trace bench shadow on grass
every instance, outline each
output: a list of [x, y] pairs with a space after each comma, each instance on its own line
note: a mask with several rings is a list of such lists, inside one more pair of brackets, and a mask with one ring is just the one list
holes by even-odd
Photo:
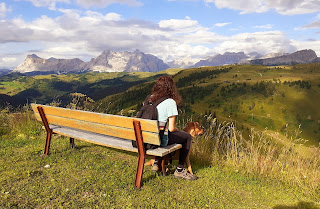
[[[194, 162], [194, 159], [191, 158], [191, 162], [192, 168], [194, 173], [197, 174], [197, 170], [198, 171], [209, 166], [207, 162], [203, 162], [199, 163], [200, 162]], [[146, 184], [147, 182], [151, 181], [159, 176], [163, 176], [164, 175], [160, 172], [156, 172], [158, 173], [154, 173], [147, 175], [143, 174], [142, 184]], [[132, 157], [134, 157], [138, 158], [138, 154], [138, 153], [122, 150], [117, 149], [109, 147], [105, 147], [105, 148], [110, 150], [116, 152], [128, 155]], [[65, 149], [71, 149], [80, 150], [84, 148], [95, 147], [101, 147], [101, 145], [93, 144], [88, 144], [75, 144], [74, 148], [69, 147]], [[171, 163], [173, 163], [169, 167], [170, 169], [166, 172], [166, 176], [168, 176], [173, 175], [173, 174], [178, 163], [178, 159], [176, 155], [175, 159], [173, 159]], [[144, 173], [147, 172], [151, 172], [151, 166], [146, 166], [145, 164], [144, 169]], [[150, 156], [146, 158], [145, 162], [149, 161], [151, 158]], [[136, 166], [138, 162], [138, 159], [136, 161]]]
[[274, 209], [320, 209], [320, 208], [313, 203], [311, 202], [307, 202], [301, 201], [295, 205], [277, 205], [272, 208]]
[[[121, 150], [114, 148], [109, 147], [105, 147], [103, 148], [108, 149], [112, 152], [109, 153], [115, 152], [128, 155], [132, 157], [136, 158], [136, 163], [135, 161], [134, 166], [137, 166], [138, 160], [138, 153], [122, 150]], [[75, 146], [74, 148], [69, 147], [65, 149], [76, 150], [80, 150], [84, 148], [97, 147], [101, 147], [101, 145], [93, 144], [89, 144], [90, 143], [86, 144], [76, 145]], [[155, 172], [154, 175], [148, 175], [147, 177], [144, 175], [142, 180], [143, 184], [144, 184], [155, 178], [157, 178], [157, 175], [163, 175]], [[148, 167], [150, 166], [144, 166], [144, 172], [151, 170], [152, 169]], [[151, 160], [151, 157], [147, 157], [145, 161], [146, 163], [150, 158]], [[169, 173], [166, 175], [170, 175]], [[63, 152], [62, 150], [61, 152]], [[135, 167], [134, 169], [136, 169]]]

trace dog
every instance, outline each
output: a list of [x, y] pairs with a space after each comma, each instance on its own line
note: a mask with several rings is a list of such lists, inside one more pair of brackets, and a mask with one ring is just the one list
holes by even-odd
[[[192, 137], [193, 138], [196, 136], [202, 135], [204, 134], [204, 130], [202, 126], [197, 122], [188, 122], [186, 126], [186, 127], [182, 130], [190, 134]], [[189, 153], [186, 159], [186, 163], [188, 172], [193, 175], [193, 174], [192, 170], [189, 156], [190, 156], [191, 151], [191, 147], [192, 143], [191, 142]], [[176, 151], [174, 156], [172, 156], [173, 161], [174, 160], [179, 159], [179, 151]], [[154, 162], [154, 158], [152, 159], [151, 159], [147, 162], [145, 164], [147, 167], [148, 165], [152, 166]]]

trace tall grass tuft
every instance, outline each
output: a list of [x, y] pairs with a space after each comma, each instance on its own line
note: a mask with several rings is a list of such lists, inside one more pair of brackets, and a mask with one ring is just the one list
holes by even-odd
[[[207, 116], [205, 122], [206, 129], [204, 135], [196, 138], [193, 144], [191, 156], [193, 162], [208, 165], [219, 165], [229, 168], [235, 172], [239, 172], [250, 175], [264, 177], [291, 185], [299, 186], [302, 191], [319, 199], [320, 183], [320, 151], [319, 147], [308, 147], [304, 145], [304, 140], [297, 138], [299, 134], [296, 133], [284, 136], [278, 133], [270, 132], [268, 130], [262, 131], [251, 129], [250, 134], [248, 138], [243, 137], [242, 132], [238, 130], [233, 122], [223, 122], [219, 123], [215, 117]], [[188, 121], [179, 121], [181, 126]]]
[[29, 105], [25, 105], [25, 106], [15, 109], [8, 107], [4, 109], [0, 110], [0, 140], [6, 138], [13, 139], [17, 137], [24, 138], [28, 138], [33, 139], [37, 135], [41, 133], [42, 126], [41, 125], [35, 118], [33, 113]]

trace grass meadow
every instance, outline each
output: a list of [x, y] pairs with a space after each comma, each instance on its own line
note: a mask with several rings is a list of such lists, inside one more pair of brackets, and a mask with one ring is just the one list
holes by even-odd
[[[137, 161], [137, 154], [104, 147], [76, 140], [76, 149], [70, 149], [68, 138], [57, 136], [53, 137], [51, 145], [51, 156], [43, 155], [46, 134], [41, 124], [35, 120], [33, 114], [26, 106], [20, 111], [13, 113], [4, 108], [0, 114], [0, 208], [169, 208], [309, 208], [313, 209], [320, 208], [320, 152], [319, 147], [308, 147], [303, 145], [304, 141], [293, 134], [284, 135], [271, 132], [250, 130], [249, 137], [244, 137], [234, 124], [230, 122], [220, 122], [210, 116], [203, 117], [201, 122], [206, 128], [205, 134], [194, 140], [191, 157], [192, 167], [199, 179], [195, 181], [187, 181], [174, 178], [172, 174], [165, 176], [152, 173], [149, 167], [145, 167], [143, 178], [143, 187], [139, 190], [134, 187], [134, 183]], [[179, 120], [179, 126], [183, 127], [185, 123], [196, 118], [191, 118], [184, 120]]]

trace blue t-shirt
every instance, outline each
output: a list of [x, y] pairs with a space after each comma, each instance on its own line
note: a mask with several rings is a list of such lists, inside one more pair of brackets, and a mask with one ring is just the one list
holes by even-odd
[[168, 118], [172, 116], [177, 116], [178, 114], [177, 105], [174, 99], [169, 98], [160, 103], [157, 107], [158, 115], [158, 121], [164, 123], [166, 123]]

